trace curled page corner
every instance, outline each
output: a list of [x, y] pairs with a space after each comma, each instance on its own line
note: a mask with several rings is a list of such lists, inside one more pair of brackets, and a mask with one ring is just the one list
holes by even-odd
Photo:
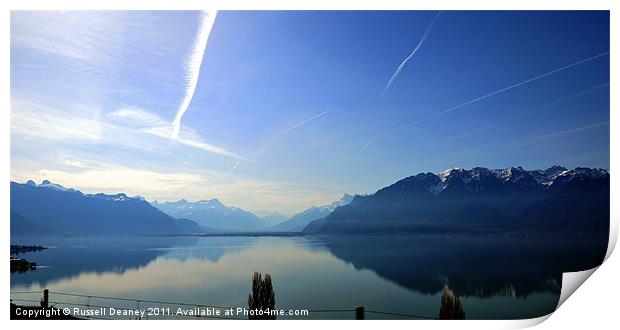
[[562, 304], [601, 266], [598, 266], [584, 271], [570, 272], [565, 272], [562, 276], [562, 285], [559, 300], [554, 312], [548, 314], [540, 317], [520, 320], [514, 323], [514, 328], [527, 328], [535, 326], [544, 322], [556, 311], [557, 311]]
[[[562, 276], [562, 285], [559, 300], [555, 310], [559, 309], [562, 304], [598, 269], [610, 256], [614, 249], [618, 238], [618, 224], [611, 220], [610, 225], [610, 234], [608, 244], [608, 248], [604, 259], [600, 265], [587, 270], [572, 272], [565, 272]], [[523, 325], [527, 327], [536, 325], [543, 322], [554, 313], [547, 314], [549, 315], [527, 320]]]
[[610, 223], [610, 233], [606, 255], [604, 259], [600, 265], [590, 269], [581, 271], [563, 273], [560, 296], [556, 310], [598, 269], [610, 256], [614, 249], [617, 242], [618, 234], [618, 225], [612, 221]]
[[575, 272], [569, 272], [563, 273], [562, 280], [562, 285], [561, 289], [560, 296], [556, 310], [589, 278], [601, 265], [587, 270]]
[[549, 314], [534, 318], [517, 320], [511, 322], [506, 328], [515, 329], [521, 329], [533, 327], [542, 323], [546, 321], [553, 313], [549, 313]]

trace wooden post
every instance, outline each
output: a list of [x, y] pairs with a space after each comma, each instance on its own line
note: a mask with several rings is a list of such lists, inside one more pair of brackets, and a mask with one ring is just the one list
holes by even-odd
[[362, 306], [357, 306], [355, 310], [356, 320], [363, 320], [365, 315], [364, 311], [364, 307]]
[[41, 302], [41, 307], [46, 308], [48, 308], [49, 304], [49, 291], [48, 289], [44, 289], [43, 294], [43, 300]]

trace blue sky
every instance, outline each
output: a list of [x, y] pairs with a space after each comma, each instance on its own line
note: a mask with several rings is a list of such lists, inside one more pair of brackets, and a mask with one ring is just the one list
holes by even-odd
[[[457, 12], [414, 11], [218, 12], [150, 12], [11, 12], [11, 178], [18, 181], [47, 179], [88, 192], [125, 192], [152, 200], [204, 199], [217, 197], [228, 204], [254, 211], [268, 209], [289, 214], [337, 199], [344, 193], [370, 193], [401, 178], [421, 172], [439, 172], [447, 168], [481, 166], [499, 168], [520, 165], [529, 169], [545, 168], [554, 164], [609, 168], [609, 16], [607, 12]], [[175, 138], [172, 125], [185, 97], [190, 101], [180, 121], [180, 132]], [[197, 75], [196, 85], [192, 86], [192, 69]]]

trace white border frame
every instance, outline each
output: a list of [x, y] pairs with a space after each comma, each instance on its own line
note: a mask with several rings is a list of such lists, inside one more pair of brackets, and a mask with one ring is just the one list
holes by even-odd
[[[4, 1], [0, 20], [3, 30], [1, 37], [5, 50], [2, 54], [2, 73], [4, 77], [2, 92], [5, 108], [0, 112], [2, 160], [0, 164], [5, 183], [0, 190], [0, 222], [9, 223], [10, 140], [10, 10], [67, 10], [71, 9], [94, 10], [132, 10], [143, 9], [166, 10], [212, 9], [231, 10], [443, 10], [610, 10], [610, 71], [610, 109], [617, 109], [610, 114], [610, 147], [611, 201], [618, 200], [619, 177], [614, 174], [618, 166], [618, 148], [612, 143], [620, 138], [618, 103], [618, 66], [612, 55], [618, 54], [619, 29], [620, 25], [618, 11], [620, 1], [604, 0], [545, 0], [497, 0], [493, 1], [475, 0], [464, 1], [460, 0], [420, 0], [416, 1], [398, 0], [385, 1], [375, 0], [336, 1], [332, 0], [228, 0], [224, 1], [204, 0], [163, 1], [157, 0], [114, 0], [102, 1], [54, 0], [22, 0], [12, 2]], [[575, 289], [592, 274], [593, 279], [588, 282], [556, 312], [541, 318], [515, 321], [469, 321], [454, 323], [457, 321], [368, 321], [354, 324], [361, 329], [373, 329], [377, 326], [388, 326], [398, 328], [420, 327], [441, 329], [456, 326], [467, 329], [502, 328], [519, 328], [532, 326], [550, 319], [541, 326], [546, 329], [568, 327], [605, 326], [617, 323], [614, 293], [618, 292], [617, 281], [620, 277], [618, 257], [611, 257], [618, 235], [619, 207], [612, 202], [610, 242], [605, 261], [599, 272], [589, 271], [565, 274], [562, 298], [566, 298], [565, 287], [571, 286]], [[119, 326], [144, 327], [162, 327], [179, 326], [175, 322], [182, 322], [185, 327], [249, 327], [247, 323], [215, 320], [207, 324], [202, 321], [169, 321], [126, 323], [131, 321], [117, 321]], [[278, 321], [251, 323], [252, 328], [286, 329], [292, 326], [304, 328], [353, 326], [352, 321]], [[85, 325], [81, 322], [54, 321], [45, 323], [28, 321], [17, 323], [13, 320], [9, 327], [31, 328], [44, 326], [77, 329]], [[8, 265], [5, 261], [0, 268], [4, 278], [0, 283], [3, 292], [8, 295], [10, 285]], [[1, 237], [0, 254], [8, 255], [9, 231], [2, 230]], [[102, 329], [111, 326], [104, 321], [92, 321], [87, 325], [96, 329]], [[9, 310], [2, 310], [2, 322], [9, 322]]]

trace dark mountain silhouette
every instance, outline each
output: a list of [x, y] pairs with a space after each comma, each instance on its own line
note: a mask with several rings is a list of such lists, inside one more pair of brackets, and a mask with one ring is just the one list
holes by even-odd
[[56, 184], [52, 184], [46, 180], [43, 184], [37, 185], [30, 181], [26, 184], [11, 182], [11, 230], [15, 235], [53, 233], [78, 234], [176, 234], [199, 233], [203, 230], [194, 222], [187, 220], [177, 220], [153, 207], [141, 197], [129, 197], [122, 193], [114, 195], [99, 194], [87, 195], [72, 189], [68, 189]]
[[607, 232], [609, 227], [609, 172], [601, 169], [577, 168], [570, 171], [557, 165], [546, 170], [527, 171], [520, 167], [496, 170], [477, 167], [470, 170], [450, 169], [438, 175], [431, 173], [423, 173], [403, 179], [368, 196], [356, 196], [349, 205], [339, 207], [326, 217], [311, 223], [303, 230], [307, 233], [417, 232], [515, 231], [571, 231], [590, 230]]
[[18, 213], [12, 210], [11, 209], [10, 216], [10, 233], [11, 237], [22, 235], [50, 234], [56, 232], [51, 228], [42, 224], [36, 224], [26, 219]]
[[610, 187], [609, 176], [601, 178], [578, 177], [564, 184], [550, 197], [534, 204], [527, 208], [522, 217], [522, 225], [526, 228], [536, 228], [543, 231], [554, 230], [572, 231], [576, 230], [583, 231], [596, 230], [607, 231], [609, 227]]

